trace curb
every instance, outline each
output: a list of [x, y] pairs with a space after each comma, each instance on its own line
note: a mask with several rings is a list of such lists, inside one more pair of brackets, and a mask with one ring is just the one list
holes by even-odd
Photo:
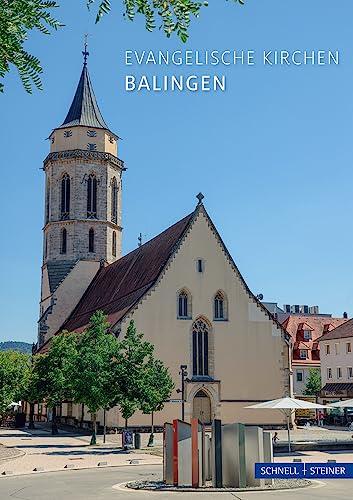
[[4, 476], [0, 475], [0, 479], [12, 477], [18, 477], [32, 475], [40, 475], [42, 474], [53, 473], [71, 471], [75, 471], [88, 470], [97, 469], [102, 470], [112, 468], [129, 467], [152, 466], [162, 466], [162, 463], [150, 463], [148, 464], [144, 463], [139, 464], [121, 464], [117, 465], [97, 466], [86, 467], [74, 468], [64, 468], [52, 470], [36, 471], [25, 472], [17, 474], [15, 473], [10, 475]]
[[207, 488], [203, 487], [199, 488], [172, 487], [168, 488], [168, 487], [156, 489], [150, 488], [134, 488], [128, 486], [129, 482], [119, 484], [112, 486], [118, 489], [125, 491], [148, 493], [154, 492], [159, 493], [189, 493], [193, 494], [202, 493], [242, 493], [265, 492], [269, 493], [283, 491], [291, 491], [300, 489], [309, 488], [314, 486], [314, 481], [310, 481], [310, 483], [291, 487], [265, 488], [211, 488], [213, 487]]

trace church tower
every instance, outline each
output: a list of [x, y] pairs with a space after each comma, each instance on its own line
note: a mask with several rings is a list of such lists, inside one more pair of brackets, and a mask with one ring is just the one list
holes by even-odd
[[95, 97], [87, 66], [87, 48], [85, 44], [83, 68], [73, 100], [66, 117], [62, 124], [54, 129], [50, 135], [50, 152], [44, 161], [45, 185], [45, 216], [43, 232], [43, 252], [42, 283], [38, 341], [40, 346], [57, 331], [74, 308], [100, 266], [117, 260], [121, 255], [121, 198], [122, 174], [125, 169], [123, 161], [118, 158], [118, 136], [111, 131], [102, 116]]

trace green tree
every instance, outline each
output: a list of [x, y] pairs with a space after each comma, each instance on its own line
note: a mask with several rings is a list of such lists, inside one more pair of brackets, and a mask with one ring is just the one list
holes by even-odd
[[85, 404], [92, 416], [93, 429], [91, 440], [91, 445], [96, 444], [96, 422], [97, 412], [102, 409], [108, 409], [112, 407], [118, 396], [115, 391], [116, 388], [113, 379], [114, 375], [117, 371], [116, 367], [119, 362], [119, 343], [115, 337], [109, 332], [110, 325], [107, 321], [106, 315], [102, 311], [98, 311], [90, 318], [90, 323], [86, 331], [79, 336], [77, 347], [77, 355], [74, 369], [71, 375], [74, 398], [75, 402]]
[[[12, 65], [17, 68], [24, 87], [27, 92], [32, 93], [33, 86], [42, 90], [41, 78], [42, 68], [39, 59], [26, 51], [24, 46], [30, 31], [37, 30], [46, 35], [64, 25], [52, 16], [52, 10], [60, 6], [55, 0], [0, 0], [0, 93], [4, 90], [3, 80]], [[192, 18], [198, 18], [202, 8], [208, 5], [208, 1], [190, 0], [122, 0], [124, 9], [124, 16], [130, 20], [134, 20], [136, 14], [140, 14], [145, 17], [145, 26], [148, 31], [153, 31], [156, 27], [156, 16], [161, 20], [161, 27], [168, 38], [174, 33], [185, 43], [188, 38], [189, 27]], [[96, 23], [111, 10], [112, 0], [98, 0]], [[246, 0], [225, 0], [244, 5]], [[86, 0], [89, 9], [96, 0]]]
[[0, 354], [0, 417], [3, 418], [7, 411], [9, 406], [12, 402], [21, 400], [27, 384], [30, 371], [30, 357], [26, 354], [15, 351], [2, 351]]
[[321, 387], [321, 379], [320, 370], [316, 368], [310, 368], [309, 371], [309, 375], [304, 391], [304, 395], [311, 396], [316, 396], [319, 391], [320, 391]]
[[125, 421], [125, 427], [127, 427], [128, 419], [140, 408], [144, 395], [144, 388], [146, 369], [147, 364], [153, 353], [153, 345], [143, 340], [143, 333], [138, 333], [133, 320], [131, 320], [124, 338], [120, 343], [120, 355], [119, 362], [116, 366], [115, 380], [117, 397], [115, 403], [119, 405], [121, 413]]
[[62, 25], [55, 19], [51, 16], [51, 10], [59, 6], [56, 1], [33, 0], [1, 0], [0, 5], [0, 92], [3, 91], [4, 85], [1, 81], [9, 70], [12, 64], [16, 67], [25, 89], [25, 90], [31, 94], [33, 85], [39, 89], [43, 88], [42, 87], [40, 76], [42, 69], [40, 62], [36, 57], [28, 53], [24, 48], [24, 44], [28, 37], [28, 31], [37, 30], [44, 34], [50, 34], [50, 28], [55, 30]]
[[158, 359], [154, 359], [151, 355], [146, 367], [146, 372], [144, 376], [144, 381], [143, 396], [140, 408], [144, 414], [151, 414], [151, 434], [149, 440], [148, 446], [152, 446], [154, 441], [154, 413], [162, 410], [166, 401], [170, 398], [174, 385], [168, 368], [164, 366], [163, 362]]
[[67, 332], [63, 332], [52, 338], [48, 353], [35, 356], [33, 366], [29, 390], [31, 396], [31, 400], [45, 401], [48, 408], [52, 408], [52, 434], [58, 434], [56, 419], [56, 408], [63, 401], [72, 399], [74, 395], [72, 384], [73, 381], [72, 376], [74, 369], [77, 356], [77, 335]]
[[[145, 26], [148, 31], [153, 31], [156, 27], [156, 15], [160, 18], [161, 24], [160, 26], [168, 38], [174, 33], [185, 43], [188, 38], [188, 32], [192, 16], [198, 18], [202, 7], [208, 6], [208, 1], [190, 0], [122, 0], [125, 8], [124, 16], [130, 20], [134, 20], [136, 14], [142, 14], [145, 18]], [[96, 23], [107, 13], [111, 11], [112, 0], [99, 0], [99, 4], [96, 19]], [[245, 0], [231, 0], [244, 6]], [[88, 8], [96, 1], [94, 0], [87, 0]]]
[[120, 357], [119, 362], [116, 367], [116, 372], [115, 379], [117, 388], [116, 392], [118, 396], [115, 403], [119, 405], [122, 416], [125, 420], [125, 427], [127, 427], [128, 420], [137, 410], [141, 410], [147, 414], [157, 411], [163, 408], [164, 403], [170, 396], [173, 387], [173, 383], [168, 370], [160, 360], [154, 358], [154, 346], [143, 339], [143, 333], [137, 331], [134, 321], [131, 320], [124, 338], [120, 343]]

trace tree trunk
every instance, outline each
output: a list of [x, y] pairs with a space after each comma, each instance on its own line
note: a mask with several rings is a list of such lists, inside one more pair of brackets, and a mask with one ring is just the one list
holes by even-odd
[[90, 445], [96, 445], [96, 412], [92, 413], [92, 435], [90, 443]]
[[149, 447], [153, 447], [154, 445], [154, 414], [152, 411], [151, 416], [151, 433], [149, 437], [148, 445], [147, 446]]
[[30, 403], [29, 420], [29, 422], [28, 429], [35, 429], [34, 422], [34, 403]]
[[83, 428], [84, 416], [84, 403], [82, 403], [81, 410], [81, 416], [80, 427]]
[[51, 434], [53, 435], [57, 435], [58, 433], [58, 429], [56, 420], [57, 414], [57, 408], [55, 404], [52, 409], [52, 413], [51, 428]]
[[128, 420], [129, 419], [125, 418], [125, 430], [129, 429], [128, 428]]

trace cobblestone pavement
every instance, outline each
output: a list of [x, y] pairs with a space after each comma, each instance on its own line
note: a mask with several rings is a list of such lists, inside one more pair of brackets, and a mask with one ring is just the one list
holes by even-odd
[[5, 462], [17, 457], [23, 455], [23, 451], [22, 453], [19, 449], [13, 447], [9, 448], [5, 446], [1, 445], [0, 446], [0, 464], [5, 463]]

